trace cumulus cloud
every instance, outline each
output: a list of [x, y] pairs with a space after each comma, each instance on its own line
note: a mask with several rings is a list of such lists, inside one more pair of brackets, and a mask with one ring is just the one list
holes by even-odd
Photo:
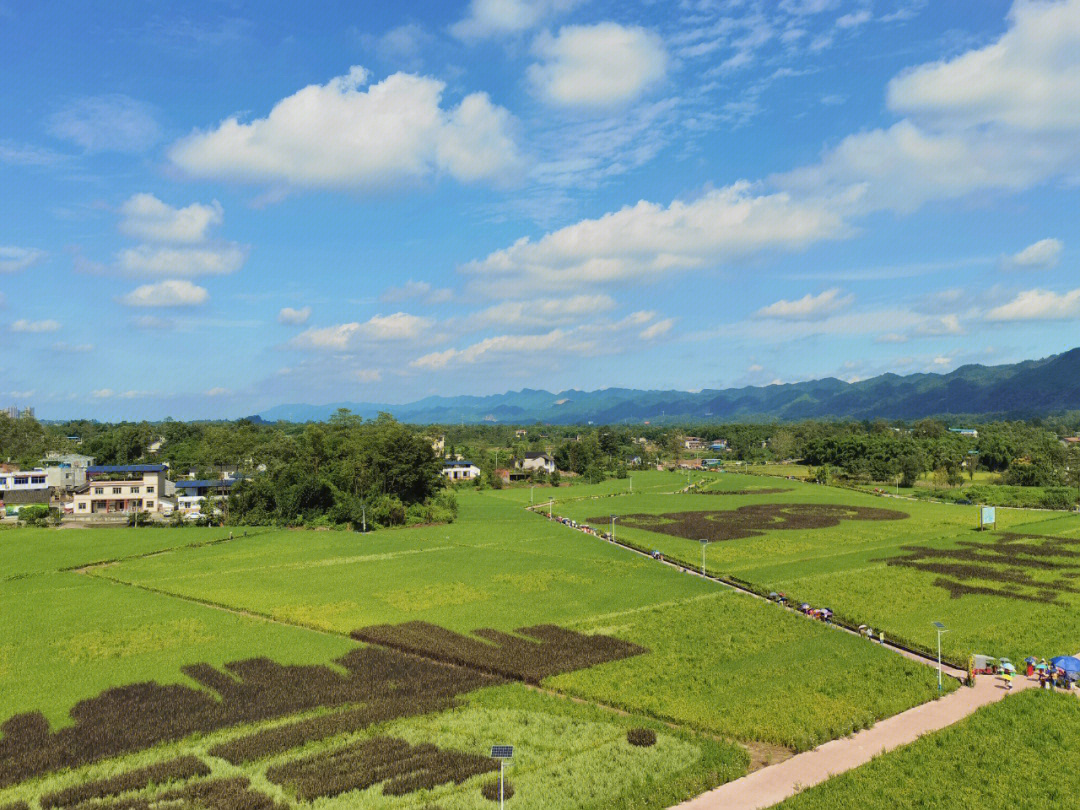
[[18, 319], [11, 324], [10, 331], [18, 333], [45, 333], [58, 331], [62, 326], [58, 321], [50, 319], [35, 321], [24, 319]]
[[306, 306], [302, 308], [296, 308], [286, 307], [281, 309], [278, 315], [278, 321], [283, 324], [294, 325], [304, 325], [309, 319], [312, 311], [310, 306]]
[[885, 209], [908, 212], [932, 200], [951, 199], [979, 191], [1018, 191], [1078, 169], [1080, 158], [1075, 142], [1080, 132], [1080, 0], [1053, 3], [1016, 0], [1008, 16], [1009, 28], [997, 41], [954, 58], [918, 66], [893, 78], [886, 93], [889, 109], [906, 117], [892, 126], [851, 135], [823, 154], [819, 163], [773, 178], [782, 187], [801, 192], [862, 186], [857, 212]]
[[788, 320], [799, 320], [819, 318], [834, 314], [850, 306], [854, 300], [854, 295], [842, 296], [840, 289], [834, 288], [815, 295], [808, 294], [798, 300], [780, 300], [758, 310], [756, 314], [758, 317]]
[[194, 277], [204, 275], [223, 275], [232, 273], [242, 267], [247, 257], [248, 251], [246, 247], [231, 243], [193, 248], [141, 245], [120, 251], [117, 257], [119, 266], [123, 271], [135, 275]]
[[485, 93], [468, 94], [453, 109], [440, 106], [445, 84], [433, 78], [397, 72], [367, 89], [369, 71], [355, 67], [324, 85], [310, 85], [277, 103], [266, 117], [244, 124], [234, 117], [205, 132], [197, 131], [176, 143], [168, 152], [172, 161], [193, 176], [252, 182], [287, 188], [383, 189], [445, 173], [462, 182], [508, 182], [517, 176], [523, 163], [513, 134], [514, 122], [508, 110], [493, 104]]
[[624, 104], [637, 98], [664, 78], [667, 70], [668, 56], [662, 41], [656, 34], [639, 27], [627, 27], [611, 22], [587, 26], [575, 25], [562, 27], [556, 35], [543, 34], [534, 42], [533, 51], [542, 60], [529, 66], [527, 75], [535, 93], [549, 104], [561, 107], [586, 108], [604, 108]]
[[8, 245], [10, 246], [0, 246], [0, 272], [17, 272], [39, 264], [46, 259], [48, 254], [43, 250]]
[[112, 389], [106, 388], [98, 389], [91, 392], [91, 397], [98, 399], [104, 399], [113, 397], [115, 393]]
[[1040, 288], [1021, 292], [1012, 301], [992, 309], [987, 314], [987, 319], [993, 321], [1062, 320], [1080, 318], [1080, 289], [1076, 289], [1060, 294]]
[[769, 249], [796, 250], [822, 240], [844, 236], [849, 231], [841, 215], [820, 201], [797, 201], [785, 193], [755, 194], [749, 182], [741, 181], [688, 202], [675, 201], [666, 207], [647, 201], [552, 232], [535, 241], [525, 238], [463, 268], [489, 282], [501, 281], [511, 288], [524, 282], [545, 288], [578, 286], [583, 283], [609, 282], [637, 278], [659, 278], [672, 272], [715, 266], [744, 259]]
[[123, 304], [134, 307], [170, 307], [193, 306], [205, 303], [209, 298], [207, 290], [186, 280], [169, 280], [154, 284], [149, 284], [138, 287], [120, 299]]
[[156, 242], [199, 243], [206, 240], [209, 228], [223, 223], [223, 208], [216, 200], [207, 206], [196, 202], [184, 208], [176, 208], [165, 203], [150, 193], [138, 193], [129, 198], [120, 208], [121, 219], [119, 228], [122, 233], [140, 239]]
[[316, 350], [332, 350], [343, 351], [361, 343], [413, 340], [420, 338], [433, 325], [430, 319], [401, 312], [385, 316], [377, 314], [365, 322], [354, 322], [325, 327], [308, 329], [296, 336], [289, 344], [294, 348]]
[[1005, 258], [1003, 262], [1006, 267], [1020, 269], [1048, 269], [1057, 265], [1064, 247], [1063, 243], [1059, 239], [1049, 238], [1035, 242], [1011, 256]]
[[581, 0], [470, 0], [467, 16], [450, 27], [450, 31], [456, 37], [463, 40], [472, 40], [517, 34], [532, 28], [548, 17], [567, 11], [578, 4]]
[[121, 94], [88, 97], [74, 101], [50, 117], [48, 125], [51, 133], [60, 138], [73, 142], [89, 152], [113, 151], [128, 152], [138, 152], [147, 149], [158, 140], [160, 129], [149, 107], [141, 102]]

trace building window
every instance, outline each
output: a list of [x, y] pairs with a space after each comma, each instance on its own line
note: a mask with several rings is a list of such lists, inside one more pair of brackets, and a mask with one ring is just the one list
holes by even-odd
[[80, 502], [77, 507], [81, 510], [85, 510], [87, 506], [86, 502]]
[[46, 480], [44, 477], [35, 477], [31, 480], [33, 484], [44, 484]]
[[112, 493], [115, 494], [121, 494], [122, 492], [122, 488], [120, 487], [113, 487], [112, 489]]
[[132, 486], [131, 489], [131, 493], [134, 494], [138, 494], [140, 491], [140, 487], [136, 486]]
[[100, 495], [104, 494], [104, 488], [102, 487], [95, 487], [94, 492], [94, 494]]
[[152, 486], [147, 486], [146, 490], [148, 494], [152, 494], [155, 492], [155, 488]]
[[28, 482], [28, 477], [14, 477], [14, 485], [26, 485]]
[[154, 501], [150, 500], [149, 499], [146, 503], [147, 508], [152, 509], [154, 506]]

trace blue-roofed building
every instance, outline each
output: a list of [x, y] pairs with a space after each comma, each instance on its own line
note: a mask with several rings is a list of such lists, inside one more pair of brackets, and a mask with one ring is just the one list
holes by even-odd
[[177, 493], [177, 505], [180, 510], [186, 513], [203, 511], [204, 500], [208, 498], [215, 501], [219, 501], [227, 497], [229, 492], [239, 479], [227, 478], [220, 479], [207, 479], [185, 480], [178, 481], [175, 485]]
[[138, 511], [146, 511], [158, 514], [171, 512], [174, 505], [168, 497], [170, 485], [166, 476], [168, 466], [161, 464], [130, 465], [94, 465], [86, 468], [87, 484], [76, 492], [70, 504], [65, 506], [65, 510], [76, 517], [96, 515], [120, 515]]

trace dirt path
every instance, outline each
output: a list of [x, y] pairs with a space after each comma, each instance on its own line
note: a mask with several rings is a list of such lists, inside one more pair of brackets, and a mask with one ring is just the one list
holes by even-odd
[[807, 788], [866, 763], [876, 756], [909, 743], [925, 734], [942, 729], [963, 719], [981, 707], [998, 701], [1010, 694], [1037, 686], [1037, 682], [1022, 676], [1015, 678], [1012, 693], [1005, 689], [1002, 681], [995, 677], [981, 676], [973, 688], [962, 688], [938, 700], [926, 703], [880, 722], [851, 736], [831, 741], [817, 748], [728, 783], [677, 806], [677, 810], [753, 810], [770, 807]]

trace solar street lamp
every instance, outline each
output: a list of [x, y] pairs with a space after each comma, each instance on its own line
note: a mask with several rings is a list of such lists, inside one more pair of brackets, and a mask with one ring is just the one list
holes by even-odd
[[611, 542], [615, 543], [616, 537], [615, 521], [618, 515], [612, 514], [610, 515], [611, 521]]
[[941, 638], [942, 634], [948, 632], [943, 623], [936, 621], [932, 623], [937, 631], [937, 642], [938, 650], [937, 654], [938, 662], [938, 686], [940, 692], [943, 688], [942, 679], [941, 646]]
[[513, 745], [495, 745], [491, 747], [490, 757], [499, 761], [499, 794], [500, 810], [504, 807], [504, 762], [513, 758], [514, 750]]
[[704, 578], [706, 575], [705, 567], [706, 563], [706, 548], [708, 543], [707, 539], [702, 538], [700, 541], [702, 549], [702, 562], [701, 573]]

